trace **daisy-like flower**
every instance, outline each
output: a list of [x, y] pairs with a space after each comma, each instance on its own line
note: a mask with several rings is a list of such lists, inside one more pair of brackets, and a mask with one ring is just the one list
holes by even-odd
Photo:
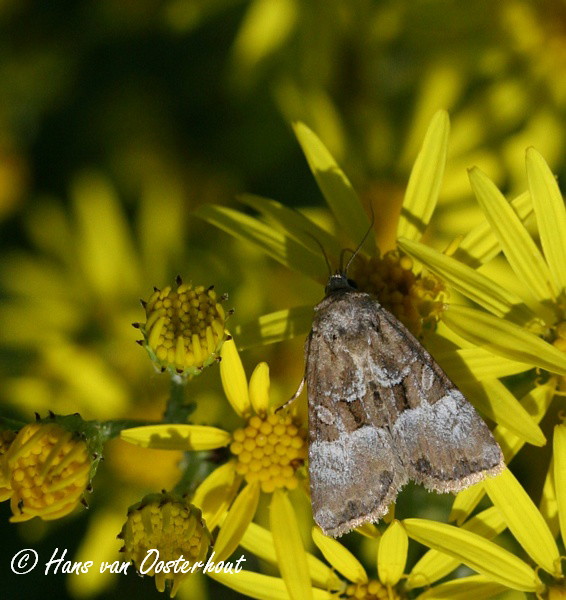
[[197, 374], [217, 360], [221, 346], [226, 336], [225, 329], [225, 312], [220, 302], [226, 298], [222, 296], [219, 301], [213, 288], [183, 283], [179, 275], [176, 280], [177, 289], [173, 290], [169, 285], [162, 290], [155, 288], [154, 292], [147, 302], [143, 302], [147, 320], [144, 324], [134, 323], [140, 329], [145, 339], [139, 343], [145, 346], [151, 358], [163, 371], [168, 370], [173, 374], [180, 374], [186, 377]]
[[[343, 260], [340, 241], [299, 213], [289, 209], [276, 201], [244, 194], [240, 200], [257, 211], [269, 222], [244, 215], [233, 209], [211, 205], [203, 206], [197, 211], [198, 215], [235, 236], [253, 242], [282, 264], [309, 276], [324, 284], [323, 276], [327, 271], [320, 244], [337, 264]], [[372, 293], [416, 335], [421, 335], [423, 328], [432, 328], [443, 309], [447, 293], [441, 280], [429, 274], [415, 272], [410, 258], [395, 250], [381, 254], [373, 237], [368, 237], [361, 251], [356, 257], [349, 274], [356, 282], [359, 289]], [[432, 215], [440, 191], [446, 158], [449, 125], [447, 112], [439, 111], [432, 120], [409, 181], [397, 229], [397, 235], [420, 239]], [[370, 224], [360, 201], [347, 178], [318, 137], [301, 122], [295, 125], [295, 132], [318, 184], [344, 235], [354, 247], [362, 240]], [[241, 331], [243, 344], [266, 343], [308, 331], [312, 308], [306, 308], [284, 314], [260, 317], [260, 339], [250, 339], [250, 331]], [[380, 216], [377, 210], [374, 217], [379, 221]], [[279, 316], [280, 323], [273, 322]]]
[[[487, 598], [506, 590], [506, 586], [483, 575], [475, 575], [458, 579], [447, 584], [434, 584], [461, 565], [462, 560], [435, 550], [429, 550], [412, 568], [408, 567], [408, 535], [404, 522], [392, 517], [382, 535], [374, 526], [364, 527], [367, 546], [376, 546], [377, 554], [371, 573], [343, 544], [323, 534], [317, 526], [312, 529], [312, 539], [330, 566], [308, 552], [301, 552], [302, 567], [296, 573], [305, 573], [303, 582], [300, 574], [285, 578], [284, 569], [276, 550], [276, 537], [268, 530], [252, 522], [241, 539], [241, 547], [280, 569], [283, 578], [274, 577], [245, 570], [235, 578], [222, 574], [210, 576], [222, 584], [248, 596], [265, 600], [270, 600], [274, 597], [286, 597], [284, 592], [289, 592], [289, 597], [322, 600], [338, 597], [342, 598], [366, 600], [400, 600], [411, 597], [424, 598], [446, 597]], [[505, 523], [498, 510], [493, 507], [480, 513], [468, 521], [460, 530], [483, 540], [495, 536], [505, 528]], [[438, 524], [425, 518], [419, 521], [433, 528]], [[452, 585], [452, 595], [447, 595], [444, 589]], [[295, 586], [290, 589], [289, 580]]]
[[[453, 305], [442, 316], [443, 322], [455, 332], [470, 342], [506, 359], [524, 364], [526, 369], [536, 367], [556, 377], [566, 375], [566, 243], [566, 209], [556, 181], [541, 155], [532, 148], [527, 151], [526, 160], [529, 191], [521, 200], [521, 204], [531, 202], [536, 218], [542, 253], [522, 221], [527, 213], [517, 210], [517, 203], [510, 203], [484, 173], [475, 167], [469, 173], [472, 187], [489, 225], [481, 228], [485, 239], [478, 238], [479, 229], [470, 233], [455, 249], [452, 257], [440, 254], [414, 241], [403, 239], [399, 241], [401, 247], [443, 278], [453, 287], [484, 309]], [[506, 278], [503, 283], [473, 268], [486, 264], [502, 250], [515, 279], [500, 270], [496, 276]], [[560, 377], [555, 382], [561, 387]]]
[[[540, 598], [556, 599], [566, 597], [566, 573], [555, 537], [560, 532], [563, 544], [566, 538], [566, 424], [555, 426], [553, 443], [554, 459], [548, 473], [543, 492], [543, 500], [540, 511], [508, 468], [501, 476], [483, 483], [493, 505], [496, 512], [495, 518], [501, 518], [526, 554], [528, 560], [524, 560], [486, 538], [494, 536], [493, 525], [485, 521], [481, 531], [418, 519], [405, 519], [403, 524], [410, 537], [434, 549], [414, 569], [407, 582], [409, 588], [418, 588], [429, 584], [426, 571], [434, 570], [444, 576], [460, 561], [480, 573], [485, 585], [496, 584], [508, 589], [534, 593]], [[423, 598], [447, 597], [463, 589], [459, 579], [436, 587], [422, 595]]]
[[217, 449], [228, 446], [232, 457], [225, 464], [215, 469], [196, 489], [192, 502], [201, 508], [210, 531], [220, 524], [220, 529], [215, 542], [215, 560], [223, 560], [234, 551], [255, 514], [261, 493], [271, 494], [271, 523], [280, 559], [290, 566], [286, 571], [290, 577], [304, 552], [299, 531], [288, 494], [299, 486], [301, 476], [300, 471], [306, 458], [307, 447], [305, 427], [293, 407], [287, 412], [276, 412], [269, 398], [269, 370], [267, 364], [261, 363], [256, 367], [248, 383], [234, 341], [229, 339], [222, 345], [220, 369], [223, 387], [227, 398], [235, 411], [243, 420], [242, 426], [231, 432], [208, 426], [182, 424], [144, 426], [121, 431], [122, 439], [141, 446], [189, 451]]
[[83, 499], [101, 456], [93, 450], [93, 446], [98, 446], [98, 441], [94, 440], [90, 443], [81, 431], [79, 419], [75, 414], [69, 417], [50, 417], [46, 420], [26, 425], [18, 432], [0, 459], [0, 499], [5, 500], [9, 499], [13, 515], [9, 521], [16, 522], [26, 521], [36, 516], [44, 520], [58, 519], [71, 513]]
[[[371, 293], [421, 338], [438, 362], [461, 390], [482, 413], [532, 444], [541, 445], [546, 441], [542, 431], [512, 394], [497, 378], [522, 372], [530, 368], [525, 359], [503, 360], [489, 349], [467, 343], [443, 326], [453, 315], [464, 321], [466, 315], [448, 303], [448, 291], [444, 282], [453, 281], [437, 269], [419, 270], [407, 253], [414, 244], [425, 249], [429, 247], [419, 243], [432, 216], [440, 191], [447, 153], [449, 122], [445, 111], [439, 111], [432, 119], [409, 179], [396, 230], [398, 248], [381, 255], [373, 238], [369, 235], [352, 264], [349, 275], [361, 282], [360, 288]], [[260, 213], [259, 217], [248, 216], [230, 208], [211, 205], [201, 207], [196, 214], [238, 238], [251, 241], [281, 263], [319, 281], [327, 269], [319, 244], [339, 263], [342, 252], [339, 240], [300, 213], [272, 200], [246, 195], [240, 199]], [[296, 124], [295, 131], [319, 187], [344, 235], [355, 248], [368, 230], [369, 221], [356, 194], [346, 176], [314, 133], [302, 124]], [[312, 304], [263, 315], [256, 322], [234, 329], [242, 347], [275, 342], [308, 333], [312, 322]], [[566, 358], [548, 343], [538, 340], [539, 344], [529, 354], [548, 358], [546, 365], [553, 363], [560, 369], [566, 368]], [[495, 296], [480, 288], [485, 300], [500, 310], [505, 299], [509, 305], [511, 294], [500, 287]], [[492, 238], [482, 225], [468, 234], [467, 247], [480, 238], [483, 249], [489, 249]], [[529, 211], [525, 198], [516, 201], [516, 210], [524, 217]], [[525, 314], [524, 306], [517, 300], [516, 313]], [[379, 210], [374, 208], [375, 220], [380, 221]], [[459, 292], [461, 286], [453, 286]]]
[[157, 589], [162, 593], [168, 586], [171, 598], [176, 596], [179, 586], [191, 572], [173, 568], [168, 572], [156, 566], [161, 561], [165, 563], [171, 561], [188, 562], [187, 569], [205, 560], [211, 545], [211, 537], [200, 510], [183, 497], [164, 492], [159, 494], [150, 494], [129, 509], [127, 520], [118, 536], [124, 543], [122, 550], [124, 558], [131, 561], [139, 572], [154, 577]]

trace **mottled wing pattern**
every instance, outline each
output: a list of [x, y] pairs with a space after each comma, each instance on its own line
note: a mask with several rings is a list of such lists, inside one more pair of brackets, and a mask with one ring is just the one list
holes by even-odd
[[501, 452], [484, 422], [412, 334], [368, 295], [354, 290], [343, 290], [330, 294], [318, 305], [306, 348], [307, 364], [306, 375], [309, 400], [309, 468], [313, 513], [316, 521], [326, 534], [337, 536], [365, 522], [377, 520], [387, 512], [389, 505], [409, 478], [437, 491], [459, 490], [503, 468]]

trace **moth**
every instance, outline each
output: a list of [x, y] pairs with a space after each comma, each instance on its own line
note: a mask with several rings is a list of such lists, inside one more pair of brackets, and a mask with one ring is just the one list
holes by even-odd
[[389, 506], [409, 479], [437, 492], [457, 492], [487, 477], [498, 474], [504, 467], [502, 452], [485, 423], [422, 345], [401, 322], [368, 294], [355, 289], [345, 274], [346, 269], [329, 277], [324, 298], [316, 307], [311, 331], [305, 343], [305, 375], [296, 397], [306, 381], [308, 392], [309, 427], [309, 468], [311, 499], [314, 519], [326, 535], [337, 537], [367, 522], [374, 522], [387, 513]]

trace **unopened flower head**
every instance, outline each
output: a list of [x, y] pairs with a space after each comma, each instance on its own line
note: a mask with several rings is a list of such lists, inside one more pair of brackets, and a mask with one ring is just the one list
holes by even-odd
[[[211, 536], [202, 517], [201, 511], [184, 497], [164, 492], [159, 494], [150, 494], [129, 509], [127, 520], [118, 537], [123, 539], [124, 545], [121, 551], [125, 553], [125, 558], [133, 562], [135, 566], [139, 570], [149, 550], [158, 550], [159, 560], [164, 562], [178, 560], [181, 556], [192, 565], [205, 559], [211, 544]], [[155, 572], [155, 569], [146, 570], [147, 560], [143, 567], [144, 573], [155, 577], [156, 587], [162, 593], [168, 581], [170, 585], [170, 596], [174, 597], [182, 581], [189, 573]]]
[[2, 499], [10, 499], [13, 515], [10, 520], [14, 522], [25, 521], [37, 516], [45, 520], [57, 519], [70, 513], [82, 499], [90, 480], [93, 464], [86, 441], [80, 434], [54, 422], [37, 422], [25, 426], [20, 430], [7, 451], [0, 459], [0, 468], [4, 485]]
[[[17, 434], [16, 432], [10, 429], [6, 429], [1, 431], [0, 432], [0, 461], [9, 449]], [[10, 498], [11, 494], [11, 490], [9, 482], [9, 478], [0, 468], [0, 501], [4, 501]]]
[[268, 493], [272, 492], [277, 488], [293, 489], [297, 487], [298, 481], [296, 474], [297, 469], [305, 462], [307, 445], [305, 429], [301, 427], [299, 421], [288, 415], [271, 414], [266, 416], [255, 415], [248, 419], [247, 426], [236, 430], [233, 434], [233, 441], [230, 447], [231, 452], [237, 457], [236, 472], [244, 477], [248, 484], [259, 482], [262, 490]]
[[414, 335], [419, 336], [423, 330], [433, 328], [439, 319], [444, 309], [447, 292], [441, 280], [434, 275], [426, 272], [417, 274], [413, 273], [413, 260], [396, 250], [370, 258], [362, 255], [357, 255], [348, 274], [360, 290], [374, 295], [383, 306], [397, 317]]
[[226, 314], [220, 302], [225, 298], [218, 298], [212, 287], [196, 286], [184, 284], [179, 276], [176, 282], [178, 286], [175, 290], [168, 286], [161, 290], [156, 289], [147, 302], [143, 302], [146, 312], [147, 321], [143, 324], [133, 324], [140, 327], [144, 337], [143, 344], [152, 358], [162, 370], [167, 370], [174, 374], [196, 375], [216, 360], [226, 336], [225, 325]]

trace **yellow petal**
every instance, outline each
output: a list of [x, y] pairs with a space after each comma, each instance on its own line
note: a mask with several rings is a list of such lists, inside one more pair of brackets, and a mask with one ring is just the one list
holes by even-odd
[[342, 248], [336, 237], [330, 234], [324, 229], [320, 227], [297, 210], [290, 209], [283, 204], [274, 200], [250, 194], [237, 195], [237, 199], [273, 220], [289, 235], [293, 237], [313, 252], [322, 254], [321, 246], [328, 255], [340, 256]]
[[236, 498], [231, 507], [223, 522], [214, 545], [215, 554], [215, 561], [225, 560], [232, 554], [238, 545], [245, 531], [255, 514], [259, 500], [260, 488], [258, 484], [250, 484], [245, 486]]
[[562, 540], [566, 541], [566, 425], [562, 424], [554, 427], [554, 440], [553, 444], [554, 452], [554, 472], [555, 490], [558, 507]]
[[397, 241], [401, 249], [415, 258], [457, 290], [495, 315], [502, 317], [512, 312], [513, 321], [521, 323], [527, 323], [535, 316], [521, 300], [518, 296], [476, 270], [423, 244], [401, 238]]
[[555, 479], [554, 457], [551, 457], [547, 474], [543, 487], [541, 497], [539, 504], [539, 509], [549, 528], [555, 539], [560, 531], [560, 527], [558, 505], [556, 494]]
[[[369, 222], [358, 197], [347, 177], [337, 164], [320, 139], [303, 123], [294, 123], [295, 134], [302, 148], [310, 168], [325, 199], [332, 211], [340, 227], [354, 244], [360, 243], [369, 226]], [[373, 236], [368, 236], [363, 246], [372, 254], [375, 247], [375, 241]]]
[[469, 380], [473, 381], [499, 378], [524, 372], [533, 368], [526, 363], [511, 360], [495, 355], [480, 347], [472, 347], [446, 351], [434, 352], [435, 358], [452, 380], [459, 382]]
[[313, 527], [312, 532], [312, 537], [314, 542], [330, 565], [348, 580], [357, 583], [368, 583], [367, 575], [363, 566], [351, 552], [335, 539], [325, 536], [318, 527]]
[[555, 347], [527, 331], [523, 328], [508, 321], [469, 307], [450, 305], [448, 309], [443, 312], [442, 317], [443, 322], [456, 333], [474, 344], [488, 349], [509, 359], [529, 364], [559, 374], [566, 374], [566, 355]]
[[[554, 396], [556, 382], [553, 377], [548, 382], [533, 389], [521, 399], [520, 404], [528, 412], [534, 423], [539, 423], [547, 411]], [[485, 492], [484, 485], [480, 483], [464, 490], [456, 496], [449, 519], [460, 524], [470, 515], [482, 498]], [[516, 435], [504, 427], [498, 424], [493, 433], [503, 452], [507, 465], [525, 444], [525, 439]]]
[[429, 222], [435, 207], [442, 184], [447, 152], [449, 131], [449, 118], [446, 111], [442, 110], [436, 113], [432, 119], [419, 153], [412, 169], [404, 199], [400, 218], [397, 230], [397, 237], [415, 241], [421, 237]]
[[233, 236], [237, 239], [251, 242], [267, 254], [285, 266], [315, 279], [328, 270], [322, 253], [309, 249], [288, 235], [262, 222], [255, 218], [228, 207], [209, 204], [204, 204], [192, 213]]
[[[238, 592], [244, 596], [261, 600], [291, 600], [284, 581], [280, 578], [251, 572], [246, 570], [243, 570], [236, 574], [218, 573], [207, 573], [208, 576], [222, 584]], [[323, 590], [311, 590], [312, 594], [314, 600], [332, 600], [333, 597], [330, 592]]]
[[[252, 522], [249, 525], [240, 543], [241, 546], [258, 557], [271, 563], [277, 565], [278, 561], [275, 549], [272, 532]], [[307, 563], [312, 582], [316, 585], [324, 589], [333, 590], [339, 589], [342, 584], [332, 569], [323, 562], [311, 554], [307, 553]]]
[[[536, 387], [524, 396], [520, 401], [520, 405], [526, 410], [533, 422], [538, 424], [542, 419], [546, 413], [554, 396], [556, 384], [556, 379], [552, 378], [546, 383]], [[511, 431], [502, 426], [498, 425], [493, 432], [495, 438], [499, 443], [504, 455], [506, 463], [509, 463], [512, 459], [519, 451], [525, 443], [525, 438], [516, 435]]]
[[[472, 267], [476, 268], [492, 259], [501, 251], [501, 247], [497, 238], [487, 221], [484, 221], [466, 234], [452, 255], [455, 259]], [[524, 222], [533, 211], [532, 203], [529, 192], [525, 192], [510, 202], [510, 204], [520, 220]]]
[[535, 571], [527, 564], [508, 551], [481, 536], [447, 524], [421, 519], [407, 519], [402, 522], [409, 536], [417, 541], [447, 554], [459, 560], [471, 568], [488, 577], [493, 581], [521, 591], [536, 591], [541, 587], [541, 583]]
[[288, 493], [277, 488], [272, 496], [270, 507], [270, 525], [279, 565], [279, 569], [291, 597], [295, 600], [308, 600], [312, 599], [310, 576], [304, 547], [295, 513], [289, 500]]
[[217, 526], [228, 509], [236, 494], [241, 481], [236, 475], [234, 464], [234, 460], [229, 462], [214, 469], [197, 488], [191, 501], [202, 510], [202, 515], [206, 522], [207, 527], [211, 531]]
[[231, 439], [231, 434], [223, 430], [214, 427], [197, 425], [165, 424], [136, 427], [122, 430], [121, 438], [127, 442], [143, 447], [172, 450], [207, 450], [219, 448], [227, 445]]
[[226, 397], [237, 414], [242, 417], [248, 416], [251, 412], [251, 406], [249, 398], [247, 381], [240, 357], [233, 339], [224, 341], [221, 351], [220, 373], [223, 387]]
[[540, 427], [534, 422], [529, 414], [521, 405], [512, 393], [498, 380], [486, 380], [481, 382], [457, 382], [461, 390], [470, 401], [484, 414], [533, 445], [541, 446], [546, 443], [546, 439]]
[[253, 409], [256, 414], [265, 414], [269, 407], [269, 389], [270, 385], [269, 368], [266, 362], [262, 362], [257, 365], [252, 374], [249, 384], [249, 396]]
[[312, 327], [313, 311], [313, 305], [306, 305], [283, 310], [260, 316], [258, 319], [236, 327], [234, 331], [238, 341], [238, 347], [242, 349], [274, 343], [296, 337], [306, 336]]
[[493, 598], [499, 594], [508, 590], [507, 586], [490, 580], [489, 578], [482, 575], [474, 575], [449, 581], [424, 592], [417, 597], [417, 600], [485, 600]]
[[476, 167], [470, 170], [469, 175], [473, 190], [500, 244], [511, 267], [521, 281], [526, 284], [534, 296], [540, 301], [553, 299], [557, 293], [552, 283], [548, 267], [532, 238], [506, 199], [493, 182], [480, 170]]
[[537, 221], [541, 244], [548, 265], [557, 289], [561, 290], [566, 289], [566, 245], [564, 241], [566, 237], [566, 212], [564, 204], [556, 179], [542, 156], [533, 148], [528, 148], [526, 155], [526, 164], [529, 188]]
[[[459, 560], [437, 550], [431, 549], [418, 561], [412, 569], [407, 579], [406, 586], [409, 589], [428, 586], [452, 572], [460, 564]], [[462, 529], [478, 534], [487, 539], [491, 539], [505, 529], [506, 525], [501, 514], [494, 506], [484, 511], [473, 517], [462, 526]]]
[[407, 558], [408, 544], [408, 539], [406, 531], [398, 520], [393, 520], [387, 529], [381, 537], [378, 549], [377, 563], [379, 578], [383, 584], [393, 586], [397, 584], [403, 574]]
[[526, 492], [508, 468], [502, 474], [494, 478], [487, 479], [484, 483], [485, 489], [493, 503], [502, 513], [510, 531], [533, 560], [540, 566], [550, 573], [559, 573], [559, 552], [555, 541], [542, 516]]

